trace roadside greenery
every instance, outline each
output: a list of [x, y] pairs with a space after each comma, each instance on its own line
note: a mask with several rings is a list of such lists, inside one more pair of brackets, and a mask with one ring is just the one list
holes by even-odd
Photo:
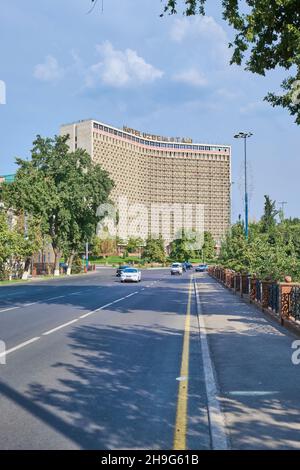
[[26, 274], [30, 266], [31, 257], [34, 252], [38, 251], [41, 246], [42, 240], [42, 236], [38, 219], [31, 216], [26, 217], [26, 227], [24, 224], [25, 222], [24, 217], [20, 217], [19, 220], [15, 221], [10, 216], [10, 223], [6, 212], [2, 208], [0, 212], [0, 280], [8, 280], [14, 277], [26, 277]]
[[[59, 275], [59, 263], [63, 253], [68, 260], [69, 272], [71, 271], [73, 260], [76, 254], [83, 251], [85, 242], [90, 242], [95, 233], [100, 218], [97, 214], [98, 205], [108, 202], [110, 192], [113, 187], [113, 183], [106, 172], [98, 165], [92, 164], [91, 158], [86, 151], [81, 149], [71, 152], [67, 143], [69, 136], [56, 136], [52, 139], [38, 136], [33, 144], [31, 160], [15, 159], [18, 167], [14, 183], [1, 185], [1, 196], [3, 205], [13, 213], [18, 221], [23, 213], [31, 220], [39, 220], [39, 228], [44, 237], [51, 242], [55, 257], [55, 275]], [[23, 257], [31, 256], [36, 250], [33, 245], [31, 250], [24, 250]], [[26, 237], [28, 247], [31, 238], [29, 232]]]
[[145, 246], [143, 250], [142, 258], [147, 262], [151, 262], [164, 263], [166, 262], [166, 255], [164, 247], [164, 241], [161, 236], [157, 238], [151, 237], [147, 238]]
[[275, 208], [275, 202], [271, 200], [268, 196], [265, 196], [265, 204], [264, 213], [260, 221], [249, 225], [249, 237], [248, 242], [245, 238], [243, 223], [239, 222], [232, 226], [231, 230], [226, 236], [222, 244], [220, 256], [218, 262], [224, 266], [239, 272], [248, 273], [256, 276], [262, 279], [283, 281], [286, 275], [292, 276], [294, 281], [300, 281], [300, 219], [288, 219], [277, 221], [278, 212]]

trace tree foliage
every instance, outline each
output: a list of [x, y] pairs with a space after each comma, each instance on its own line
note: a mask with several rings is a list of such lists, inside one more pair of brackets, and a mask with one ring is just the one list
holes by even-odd
[[[236, 30], [234, 41], [228, 45], [233, 49], [231, 63], [239, 65], [245, 62], [246, 70], [263, 75], [279, 66], [287, 70], [291, 70], [291, 74], [282, 83], [283, 94], [278, 96], [274, 93], [270, 93], [264, 98], [274, 106], [282, 106], [288, 109], [291, 114], [295, 116], [296, 122], [300, 125], [300, 5], [299, 0], [246, 0], [242, 2], [235, 0], [222, 0], [223, 18]], [[178, 7], [182, 7], [183, 12], [188, 16], [199, 14], [204, 15], [206, 0], [166, 0], [165, 11], [173, 14], [177, 13]]]
[[246, 273], [255, 274], [262, 279], [269, 279], [283, 281], [286, 275], [291, 275], [295, 281], [300, 281], [300, 220], [296, 219], [292, 220], [284, 220], [278, 223], [276, 217], [275, 203], [269, 197], [265, 197], [265, 208], [264, 213], [260, 221], [256, 223], [251, 223], [249, 227], [249, 240], [245, 239], [243, 226], [240, 222], [234, 225], [226, 236], [222, 244], [220, 256], [220, 260], [223, 265], [236, 271]]
[[183, 231], [182, 230], [181, 236], [173, 241], [172, 240], [171, 247], [170, 258], [179, 262], [189, 261], [190, 259], [194, 257], [195, 254], [193, 248], [193, 240], [189, 234], [187, 234]]
[[215, 241], [211, 233], [205, 230], [204, 234], [203, 255], [204, 261], [207, 262], [214, 260], [216, 255], [215, 245], [216, 245]]
[[29, 161], [18, 158], [16, 160], [18, 167], [14, 183], [5, 185], [3, 189], [3, 199], [6, 205], [18, 212], [22, 211], [40, 219], [42, 231], [51, 241], [56, 259], [56, 271], [62, 253], [68, 253], [71, 259], [78, 251], [83, 249], [84, 243], [90, 240], [96, 231], [96, 227], [100, 219], [97, 215], [97, 210], [100, 204], [107, 202], [113, 183], [106, 172], [98, 165], [93, 165], [90, 157], [86, 151], [81, 149], [71, 152], [67, 143], [69, 136], [56, 136], [52, 138], [43, 138], [38, 135], [33, 144], [32, 157]]
[[127, 242], [126, 248], [129, 254], [130, 253], [135, 253], [140, 249], [143, 244], [143, 239], [140, 237], [132, 237], [134, 236], [130, 237], [129, 238]]
[[20, 278], [24, 271], [28, 269], [32, 255], [40, 249], [42, 242], [42, 237], [39, 222], [36, 218], [29, 216], [26, 219], [26, 228], [24, 224], [24, 218], [20, 217], [13, 222], [9, 223], [9, 215], [3, 208], [0, 212], [0, 279], [8, 279], [11, 275]]
[[166, 260], [165, 250], [164, 245], [164, 241], [161, 236], [159, 238], [155, 238], [151, 236], [147, 238], [145, 246], [143, 250], [142, 257], [145, 261], [152, 262], [164, 263]]

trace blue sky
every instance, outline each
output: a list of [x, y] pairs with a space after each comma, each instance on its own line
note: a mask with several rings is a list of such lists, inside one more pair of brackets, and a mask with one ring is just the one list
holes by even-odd
[[0, 79], [6, 83], [6, 105], [0, 105], [0, 174], [15, 172], [14, 160], [15, 156], [28, 157], [35, 134], [50, 136], [58, 133], [60, 124], [82, 119], [93, 118], [118, 126], [126, 125], [148, 132], [166, 135], [192, 137], [195, 141], [232, 144], [233, 148], [232, 167], [233, 191], [232, 212], [234, 221], [243, 210], [243, 172], [242, 167], [243, 151], [242, 142], [233, 140], [236, 131], [249, 130], [255, 134], [249, 143], [250, 211], [252, 218], [258, 218], [262, 210], [264, 193], [279, 201], [289, 201], [285, 212], [289, 216], [299, 216], [299, 129], [285, 110], [273, 108], [262, 100], [268, 91], [278, 91], [284, 73], [279, 70], [262, 77], [246, 72], [241, 68], [229, 65], [228, 41], [233, 37], [233, 32], [221, 19], [220, 2], [210, 2], [206, 18], [159, 17], [162, 7], [161, 0], [104, 0], [104, 14], [101, 13], [101, 0], [93, 13], [87, 14], [90, 0], [1, 0], [0, 19]]

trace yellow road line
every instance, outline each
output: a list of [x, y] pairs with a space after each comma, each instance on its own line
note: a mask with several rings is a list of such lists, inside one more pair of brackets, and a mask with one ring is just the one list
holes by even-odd
[[174, 450], [186, 450], [187, 415], [188, 395], [188, 385], [189, 363], [190, 328], [191, 299], [192, 293], [192, 276], [191, 278], [189, 288], [187, 309], [185, 323], [185, 328], [183, 344], [181, 367], [180, 376], [182, 379], [179, 383], [177, 406], [176, 421], [173, 446]]

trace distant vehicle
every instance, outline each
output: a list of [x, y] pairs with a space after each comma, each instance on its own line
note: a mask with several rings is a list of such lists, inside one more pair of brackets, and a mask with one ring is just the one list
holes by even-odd
[[130, 268], [132, 267], [128, 265], [121, 265], [123, 266], [119, 266], [117, 269], [116, 273], [116, 277], [120, 277], [121, 276], [121, 272], [125, 269]]
[[208, 269], [208, 265], [206, 264], [202, 264], [198, 265], [195, 269], [196, 272], [206, 272]]
[[183, 273], [183, 268], [181, 263], [173, 263], [171, 266], [171, 275], [182, 275]]
[[186, 262], [182, 263], [184, 271], [185, 271], [189, 270], [193, 268], [193, 266], [190, 262], [184, 261]]
[[121, 279], [121, 282], [140, 282], [141, 280], [141, 271], [135, 268], [130, 267], [126, 267], [128, 268], [122, 270], [120, 275]]

